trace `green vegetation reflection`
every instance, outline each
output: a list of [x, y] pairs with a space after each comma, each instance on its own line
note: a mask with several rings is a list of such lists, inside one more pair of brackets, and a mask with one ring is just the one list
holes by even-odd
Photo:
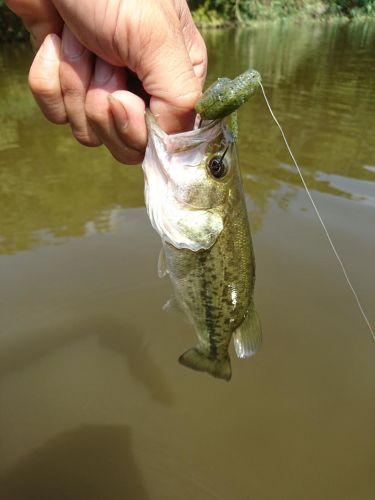
[[[210, 31], [205, 33], [212, 70], [209, 76], [209, 84], [222, 74], [231, 77], [252, 66], [261, 73], [266, 92], [273, 108], [284, 128], [310, 189], [350, 199], [359, 198], [350, 185], [352, 180], [371, 182], [375, 180], [374, 170], [365, 166], [375, 165], [374, 149], [375, 125], [373, 118], [375, 111], [375, 74], [369, 69], [375, 64], [375, 22], [345, 22], [341, 21], [328, 24], [311, 23], [299, 28], [294, 24], [280, 23], [251, 29]], [[277, 128], [268, 112], [262, 94], [258, 93], [239, 112], [239, 152], [245, 187], [254, 202], [256, 212], [252, 217], [258, 227], [271, 200], [277, 200], [279, 206], [286, 208], [296, 189], [302, 186]], [[346, 179], [344, 190], [341, 182], [336, 182], [338, 176]]]
[[[252, 66], [261, 73], [267, 94], [276, 114], [281, 122], [310, 187], [314, 190], [349, 199], [360, 199], [353, 183], [371, 184], [375, 179], [374, 139], [375, 135], [375, 73], [371, 70], [375, 64], [375, 22], [308, 23], [303, 26], [281, 23], [255, 29], [217, 30], [205, 33], [209, 53], [210, 69], [207, 85], [222, 75], [232, 77]], [[0, 253], [7, 254], [97, 231], [108, 231], [112, 226], [113, 212], [120, 208], [143, 206], [143, 176], [140, 168], [118, 165], [104, 148], [89, 149], [78, 144], [71, 136], [69, 128], [51, 125], [43, 118], [33, 102], [26, 84], [27, 72], [33, 55], [29, 47], [18, 44], [0, 52]], [[239, 154], [246, 192], [251, 196], [253, 209], [252, 217], [253, 229], [259, 227], [271, 201], [275, 201], [285, 210], [301, 185], [278, 131], [267, 110], [262, 96], [259, 92], [239, 112]]]
[[[217, 27], [231, 25], [247, 25], [259, 22], [291, 19], [305, 21], [311, 19], [325, 20], [340, 17], [354, 18], [373, 17], [375, 13], [375, 0], [280, 0], [276, 1], [264, 0], [187, 0], [195, 22], [201, 27]], [[28, 35], [19, 18], [10, 11], [5, 4], [4, 0], [0, 0], [0, 43], [26, 40]]]
[[280, 19], [297, 19], [301, 20], [314, 19], [328, 19], [339, 16], [345, 16], [349, 18], [356, 18], [366, 16], [373, 16], [375, 12], [375, 0], [280, 0], [276, 1], [264, 0], [188, 0], [195, 22], [202, 27], [215, 27], [229, 24], [244, 25], [260, 21], [272, 21]]
[[31, 55], [28, 47], [17, 45], [10, 51], [0, 51], [0, 116], [1, 120], [0, 147], [0, 253], [10, 253], [31, 248], [37, 244], [54, 241], [58, 238], [80, 236], [95, 231], [107, 231], [111, 225], [111, 214], [116, 207], [134, 207], [143, 205], [143, 178], [140, 169], [118, 165], [104, 148], [89, 149], [78, 144], [72, 138], [69, 128], [53, 126], [44, 119], [35, 105], [26, 84], [27, 72]]

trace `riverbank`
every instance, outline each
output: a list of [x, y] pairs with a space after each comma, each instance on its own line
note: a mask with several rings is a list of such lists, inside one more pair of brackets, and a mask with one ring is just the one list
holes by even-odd
[[4, 2], [4, 0], [0, 0], [0, 43], [8, 42], [12, 42], [26, 40], [28, 37], [28, 33], [24, 28], [20, 19], [11, 12], [7, 7]]
[[[216, 28], [229, 26], [252, 25], [262, 22], [275, 21], [282, 19], [295, 20], [325, 20], [339, 17], [346, 18], [375, 17], [375, 0], [337, 0], [333, 1], [327, 0], [323, 1], [315, 0], [285, 0], [277, 2], [272, 2], [268, 0], [255, 0], [251, 1], [239, 0], [188, 0], [194, 21], [199, 28]], [[12, 13], [6, 6], [4, 0], [0, 0], [0, 43], [26, 40], [28, 35], [19, 18]]]
[[278, 2], [271, 2], [267, 0], [256, 0], [252, 1], [232, 0], [224, 2], [220, 0], [189, 0], [189, 4], [191, 8], [193, 19], [199, 28], [214, 28], [243, 25], [252, 25], [262, 22], [284, 20], [324, 20], [336, 18], [348, 18], [375, 17], [375, 0], [364, 0], [352, 1], [338, 0], [334, 1], [298, 0], [286, 0]]

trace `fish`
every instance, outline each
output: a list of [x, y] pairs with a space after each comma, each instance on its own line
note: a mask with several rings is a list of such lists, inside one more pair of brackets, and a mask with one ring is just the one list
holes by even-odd
[[142, 165], [145, 179], [145, 202], [151, 224], [161, 237], [162, 249], [158, 264], [158, 273], [161, 278], [168, 274], [175, 294], [166, 307], [181, 310], [193, 326], [199, 342], [179, 357], [179, 362], [183, 365], [228, 381], [232, 374], [230, 356], [228, 350], [233, 336], [236, 354], [240, 358], [250, 357], [259, 350], [262, 340], [261, 324], [254, 304], [255, 260], [239, 165], [236, 143], [226, 118], [201, 121], [198, 115], [194, 130], [169, 135], [161, 129], [151, 111], [147, 109], [148, 142], [144, 160]]

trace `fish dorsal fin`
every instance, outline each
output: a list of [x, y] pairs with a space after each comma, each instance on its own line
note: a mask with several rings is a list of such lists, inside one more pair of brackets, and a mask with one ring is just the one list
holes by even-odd
[[158, 263], [158, 277], [161, 278], [165, 277], [168, 273], [169, 272], [168, 270], [166, 257], [164, 249], [162, 247], [159, 254]]
[[247, 358], [257, 353], [262, 343], [262, 334], [260, 321], [253, 302], [251, 302], [249, 309], [241, 325], [235, 330], [233, 337], [235, 350], [238, 358]]

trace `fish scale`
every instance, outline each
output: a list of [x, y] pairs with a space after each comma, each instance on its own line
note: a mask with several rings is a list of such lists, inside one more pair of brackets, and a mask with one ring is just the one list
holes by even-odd
[[[192, 252], [186, 249], [178, 249], [168, 244], [164, 245], [169, 274], [177, 299], [197, 332], [200, 343], [200, 350], [210, 357], [220, 361], [228, 361], [228, 348], [233, 332], [242, 322], [249, 308], [253, 293], [255, 272], [255, 263], [246, 209], [243, 198], [240, 177], [236, 175], [234, 184], [229, 193], [227, 204], [229, 211], [225, 220], [224, 228], [213, 247], [204, 252]], [[232, 165], [235, 170], [238, 165]]]
[[235, 120], [230, 118], [230, 127], [223, 117], [237, 109], [254, 91], [260, 80], [259, 74], [252, 70], [232, 80], [220, 80], [205, 93], [198, 105], [201, 115], [194, 130], [178, 134], [167, 135], [159, 126], [150, 111], [145, 112], [149, 135], [143, 167], [145, 175], [145, 201], [151, 223], [161, 237], [164, 252], [159, 259], [159, 276], [169, 275], [175, 296], [168, 304], [177, 303], [194, 327], [198, 340], [198, 344], [180, 356], [179, 361], [186, 366], [226, 380], [231, 379], [231, 365], [228, 350], [232, 337], [238, 357], [249, 357], [257, 351], [261, 344], [261, 329], [253, 300], [255, 276], [255, 263], [235, 140], [237, 131]]

